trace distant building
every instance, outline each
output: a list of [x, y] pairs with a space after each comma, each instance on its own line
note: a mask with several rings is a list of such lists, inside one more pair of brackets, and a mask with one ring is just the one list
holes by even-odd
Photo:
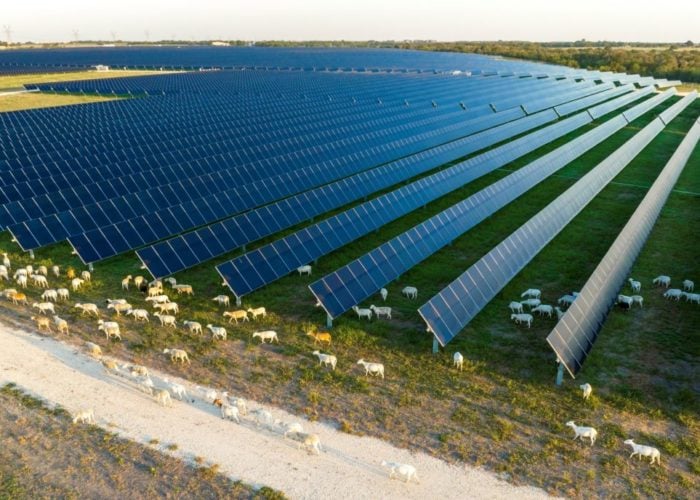
[[99, 72], [106, 72], [110, 70], [109, 66], [105, 65], [95, 65], [94, 68]]
[[231, 45], [227, 42], [219, 41], [214, 41], [210, 44], [213, 46], [229, 46]]

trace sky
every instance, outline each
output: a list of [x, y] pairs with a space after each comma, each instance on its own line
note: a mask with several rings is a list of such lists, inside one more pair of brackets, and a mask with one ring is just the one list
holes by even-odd
[[674, 0], [667, 9], [665, 2], [642, 0], [630, 2], [618, 0], [275, 0], [120, 0], [107, 2], [103, 0], [4, 0], [0, 13], [0, 39], [7, 40], [6, 26], [10, 28], [12, 42], [50, 42], [79, 40], [157, 40], [170, 39], [193, 40], [383, 40], [515, 40], [548, 41], [596, 40], [658, 42], [700, 42], [700, 0]]

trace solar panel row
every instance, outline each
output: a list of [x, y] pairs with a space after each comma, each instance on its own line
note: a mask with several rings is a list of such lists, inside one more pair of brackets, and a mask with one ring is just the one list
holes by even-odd
[[604, 101], [630, 92], [634, 90], [634, 85], [629, 84], [617, 87], [580, 99], [554, 107], [555, 111], [561, 116], [567, 115], [595, 105]]
[[593, 119], [597, 119], [607, 114], [615, 109], [619, 109], [618, 106], [628, 104], [640, 98], [653, 93], [654, 89], [649, 87], [639, 90], [593, 107], [587, 110]]

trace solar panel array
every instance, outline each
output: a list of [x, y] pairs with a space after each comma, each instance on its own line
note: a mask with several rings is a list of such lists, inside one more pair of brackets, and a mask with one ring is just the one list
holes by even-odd
[[[620, 289], [623, 285], [635, 261], [647, 239], [671, 191], [682, 172], [700, 138], [700, 118], [692, 127], [665, 166], [617, 238], [585, 284], [577, 298], [547, 337], [547, 341], [571, 376], [575, 377], [581, 369], [594, 344]], [[683, 99], [692, 101], [697, 96], [696, 92]], [[668, 114], [667, 119], [674, 115]]]
[[659, 118], [655, 119], [531, 219], [489, 252], [444, 289], [419, 308], [419, 313], [440, 344], [444, 346], [468, 324], [471, 320], [545, 246], [638, 154], [642, 151], [665, 126]]

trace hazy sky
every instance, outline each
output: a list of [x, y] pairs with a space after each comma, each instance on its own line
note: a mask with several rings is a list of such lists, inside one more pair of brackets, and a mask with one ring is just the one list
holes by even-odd
[[[420, 39], [453, 40], [525, 40], [542, 41], [587, 39], [603, 40], [677, 42], [689, 40], [700, 42], [700, 0], [676, 0], [669, 3], [645, 0], [629, 2], [620, 0], [334, 0], [110, 0], [4, 0], [0, 12], [0, 26], [10, 25], [12, 41], [65, 41], [75, 39], [92, 39], [153, 40], [168, 39], [321, 40], [337, 39], [354, 40]], [[6, 32], [1, 32], [0, 37], [6, 40]]]

